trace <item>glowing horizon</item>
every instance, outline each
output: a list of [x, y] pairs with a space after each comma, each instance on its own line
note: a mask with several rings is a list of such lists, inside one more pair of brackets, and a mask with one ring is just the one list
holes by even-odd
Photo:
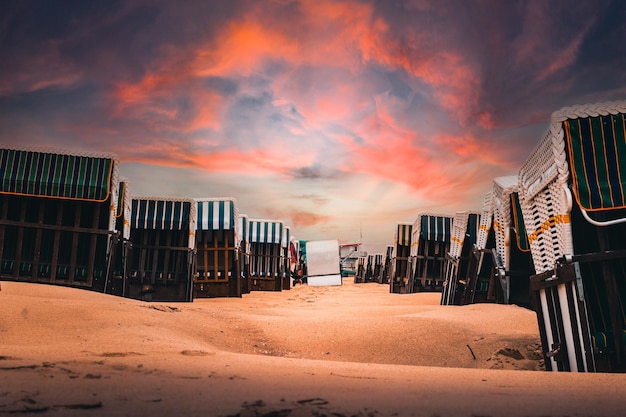
[[51, 146], [74, 151], [109, 152], [119, 155], [122, 175], [129, 179], [133, 194], [180, 197], [234, 197], [241, 212], [253, 217], [282, 219], [298, 238], [360, 241], [377, 251], [392, 242], [396, 223], [413, 221], [421, 211], [449, 213], [480, 209], [494, 177], [514, 175], [548, 128], [550, 113], [564, 106], [625, 98], [626, 75], [623, 71], [626, 8], [616, 1], [491, 2], [479, 3], [454, 0], [360, 1], [187, 1], [180, 3], [134, 0], [101, 4], [20, 2], [7, 8], [0, 51], [0, 143], [13, 146]]

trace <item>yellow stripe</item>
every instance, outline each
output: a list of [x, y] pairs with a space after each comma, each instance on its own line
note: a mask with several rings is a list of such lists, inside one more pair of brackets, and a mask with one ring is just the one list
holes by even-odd
[[561, 224], [570, 223], [570, 216], [567, 214], [560, 214], [562, 215], [557, 215], [549, 217], [546, 221], [544, 221], [540, 227], [531, 234], [528, 235], [529, 243], [533, 244], [532, 243], [539, 238], [542, 233], [548, 230], [552, 227], [558, 225], [556, 224]]
[[456, 237], [451, 237], [451, 240], [457, 242], [457, 243], [461, 243], [462, 241], [462, 240]]

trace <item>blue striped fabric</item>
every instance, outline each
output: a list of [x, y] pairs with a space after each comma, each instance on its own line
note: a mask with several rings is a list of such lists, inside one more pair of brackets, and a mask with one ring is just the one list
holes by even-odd
[[238, 219], [239, 223], [239, 230], [241, 234], [241, 238], [240, 240], [247, 242], [249, 238], [248, 233], [248, 217], [245, 215], [240, 215]]
[[133, 198], [132, 203], [131, 224], [131, 228], [139, 229], [158, 230], [190, 230], [190, 221], [191, 201], [173, 201], [163, 200], [137, 199]]
[[283, 222], [279, 221], [263, 220], [248, 220], [249, 234], [248, 243], [262, 243], [281, 244], [283, 231]]
[[235, 202], [232, 200], [197, 200], [197, 230], [230, 230], [235, 229]]
[[424, 215], [421, 219], [421, 236], [425, 241], [436, 242], [450, 242], [452, 225], [453, 218], [449, 217], [428, 215]]
[[401, 246], [410, 246], [411, 244], [412, 224], [398, 224], [396, 232], [396, 243]]

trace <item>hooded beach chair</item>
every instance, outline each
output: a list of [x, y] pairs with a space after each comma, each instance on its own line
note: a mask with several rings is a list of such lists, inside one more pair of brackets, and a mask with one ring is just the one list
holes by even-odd
[[110, 267], [118, 192], [118, 163], [116, 155], [66, 152], [41, 149], [24, 149], [2, 148], [0, 152], [0, 278], [7, 280], [48, 283], [91, 289], [98, 291], [104, 291], [107, 272]]
[[525, 307], [529, 306], [529, 287], [530, 277], [534, 272], [527, 235], [519, 201], [518, 186], [518, 175], [494, 178], [493, 187], [493, 226], [495, 241], [495, 250], [494, 254], [495, 268], [498, 278], [499, 302], [506, 304], [514, 303]]
[[239, 248], [240, 242], [237, 204], [235, 198], [195, 198], [197, 220], [196, 221], [196, 232], [195, 251], [196, 255], [194, 279], [194, 298], [231, 297], [242, 297], [241, 275], [239, 257]]
[[549, 130], [519, 171], [521, 204], [533, 260], [537, 275], [531, 277], [531, 291], [536, 310], [547, 370], [556, 371], [626, 371], [625, 339], [626, 271], [626, 167], [626, 127], [625, 123], [626, 101], [620, 101], [565, 107], [552, 114]]
[[128, 259], [129, 288], [127, 292], [129, 297], [146, 301], [193, 301], [193, 279], [195, 255], [196, 202], [192, 199], [133, 196], [130, 226], [130, 241], [132, 246]]
[[396, 226], [394, 240], [390, 281], [390, 292], [404, 294], [413, 292], [410, 286], [412, 274], [411, 267], [409, 262], [412, 232], [412, 224], [408, 223], [401, 223]]
[[354, 283], [365, 283], [366, 281], [366, 275], [367, 257], [363, 256], [359, 256], [356, 261], [355, 268]]
[[249, 267], [249, 280], [250, 290], [263, 291], [281, 291], [282, 287], [282, 276], [281, 251], [284, 222], [279, 220], [253, 219], [248, 219], [248, 233], [249, 255], [250, 264]]
[[446, 256], [445, 269], [445, 278], [442, 289], [441, 305], [459, 305], [464, 291], [466, 283], [464, 279], [467, 275], [471, 251], [475, 243], [478, 236], [480, 223], [480, 213], [468, 211], [456, 213], [453, 222], [450, 250]]
[[420, 213], [413, 224], [412, 231], [411, 256], [412, 274], [411, 292], [428, 291], [441, 291], [444, 277], [446, 254], [450, 248], [453, 216], [445, 214], [429, 213]]
[[496, 248], [493, 225], [494, 221], [494, 213], [493, 190], [489, 190], [484, 197], [483, 208], [480, 217], [480, 222], [476, 242], [473, 246], [469, 257], [466, 277], [458, 278], [465, 281], [464, 289], [459, 300], [461, 305], [471, 304], [483, 302], [495, 302], [497, 292], [496, 287], [498, 287], [494, 266], [496, 263], [494, 259]]
[[120, 296], [126, 296], [127, 284], [127, 264], [130, 234], [130, 222], [132, 211], [132, 206], [129, 180], [123, 177], [119, 182], [119, 187], [117, 203], [115, 215], [115, 232], [111, 255], [111, 265], [104, 291], [107, 293]]

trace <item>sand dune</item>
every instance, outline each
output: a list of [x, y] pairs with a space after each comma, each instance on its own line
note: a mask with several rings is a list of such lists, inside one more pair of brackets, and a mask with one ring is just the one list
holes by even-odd
[[389, 294], [388, 287], [376, 284], [353, 285], [347, 279], [342, 287], [298, 287], [281, 293], [255, 292], [238, 299], [200, 299], [190, 303], [147, 303], [80, 290], [46, 285], [3, 282], [0, 297], [0, 414], [28, 413], [69, 416], [428, 416], [620, 416], [626, 404], [626, 377], [622, 374], [560, 374], [544, 372], [535, 313], [521, 307], [496, 305], [439, 306], [439, 293]]

